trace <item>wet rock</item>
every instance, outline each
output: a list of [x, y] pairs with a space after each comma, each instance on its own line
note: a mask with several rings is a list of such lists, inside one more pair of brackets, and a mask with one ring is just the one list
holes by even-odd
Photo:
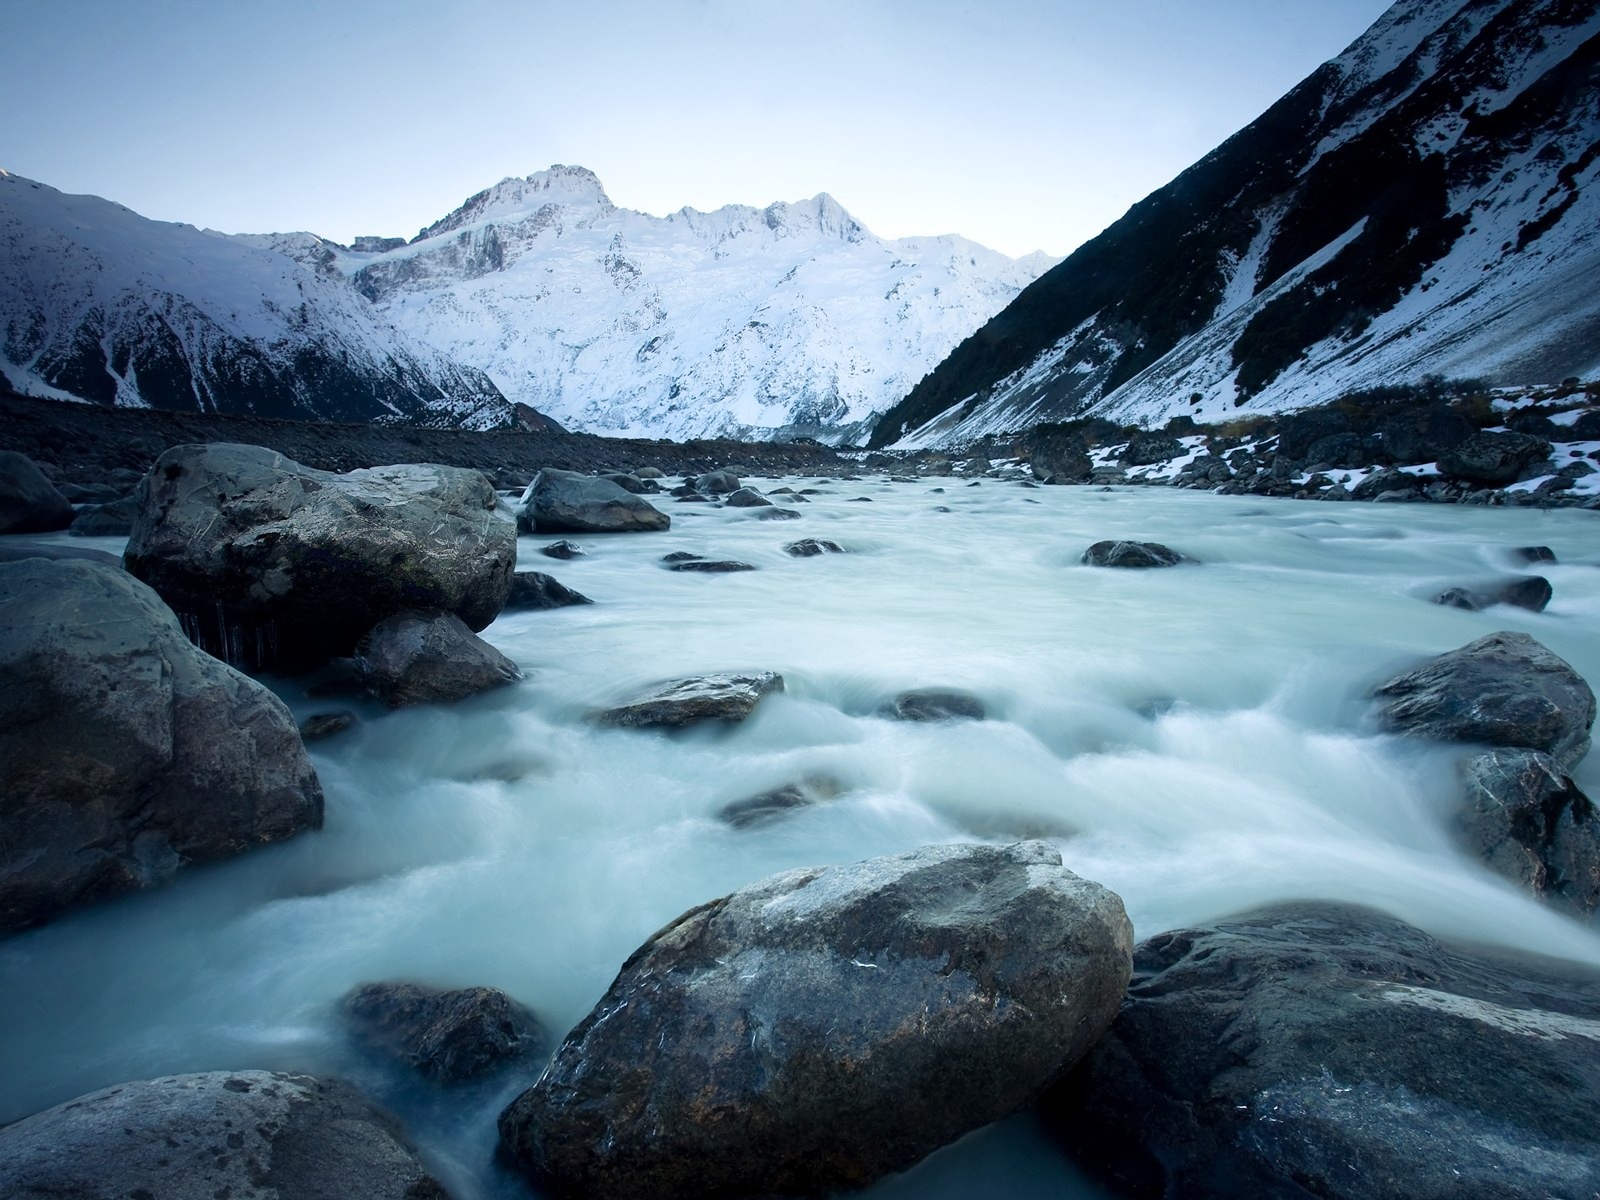
[[1549, 546], [1526, 546], [1515, 548], [1512, 552], [1512, 556], [1519, 561], [1530, 563], [1543, 562], [1556, 563], [1557, 559], [1555, 554]]
[[1196, 561], [1159, 543], [1108, 540], [1095, 543], [1083, 554], [1081, 561], [1087, 566], [1133, 568], [1137, 569], [1167, 567]]
[[685, 551], [675, 551], [665, 555], [659, 560], [663, 563], [672, 564], [690, 561], [701, 560], [702, 556]]
[[[860, 502], [869, 503], [873, 502], [872, 497], [861, 496], [849, 498], [846, 502]], [[967, 486], [979, 486], [978, 481], [975, 481]]]
[[699, 1196], [812, 1195], [865, 1185], [1026, 1104], [1091, 1045], [1114, 1016], [1128, 976], [1131, 929], [1116, 895], [1063, 869], [1057, 849], [1035, 841], [1008, 846], [946, 845], [854, 864], [781, 873], [684, 914], [632, 955], [605, 996], [566, 1039], [543, 1076], [500, 1117], [501, 1146], [538, 1184], [559, 1194], [666, 1200]]
[[1500, 631], [1442, 655], [1378, 687], [1374, 694], [1380, 701], [1380, 722], [1389, 730], [1413, 736], [1540, 750], [1550, 755], [1566, 770], [1586, 753], [1597, 707], [1593, 691], [1571, 666], [1524, 632]]
[[13, 451], [0, 451], [0, 534], [55, 531], [67, 528], [72, 523], [75, 513], [73, 506], [26, 455]]
[[1525, 576], [1519, 578], [1470, 587], [1453, 587], [1434, 597], [1433, 603], [1476, 612], [1500, 603], [1538, 612], [1543, 611], [1552, 597], [1553, 590], [1548, 580], [1541, 576]]
[[665, 478], [665, 473], [659, 468], [652, 466], [647, 466], [633, 473], [642, 480], [649, 480], [658, 481]]
[[455, 615], [412, 610], [398, 613], [375, 625], [356, 647], [355, 662], [368, 690], [393, 708], [428, 703], [449, 703], [519, 680], [523, 674], [513, 662], [474, 633]]
[[69, 525], [69, 532], [78, 536], [127, 536], [131, 534], [133, 522], [141, 506], [136, 496], [128, 496], [79, 512]]
[[83, 1096], [0, 1129], [0, 1193], [14, 1200], [204, 1200], [272, 1197], [276, 1200], [321, 1200], [358, 1196], [365, 1200], [449, 1200], [442, 1187], [426, 1173], [394, 1119], [341, 1081], [278, 1072], [240, 1071], [171, 1076], [122, 1084]]
[[[774, 506], [749, 509], [749, 516], [754, 519], [767, 520], [788, 520], [799, 519], [801, 514], [790, 508]], [[802, 498], [796, 497], [797, 502], [805, 502]]]
[[103, 551], [38, 541], [24, 535], [11, 535], [0, 542], [0, 563], [15, 562], [30, 558], [39, 558], [54, 561], [70, 561], [91, 562], [122, 571], [122, 561], [120, 557]]
[[539, 552], [549, 557], [564, 560], [569, 560], [580, 557], [585, 556], [585, 552], [578, 543], [568, 540], [562, 539], [541, 547]]
[[694, 482], [695, 488], [702, 493], [715, 494], [724, 494], [739, 491], [741, 484], [738, 476], [728, 470], [715, 470], [698, 477]]
[[668, 569], [679, 572], [698, 573], [728, 573], [755, 570], [754, 565], [736, 560], [708, 560], [695, 557], [672, 562]]
[[725, 502], [728, 506], [749, 508], [769, 506], [773, 503], [751, 487], [741, 487], [726, 496]]
[[299, 670], [348, 653], [368, 628], [404, 608], [429, 608], [453, 613], [474, 630], [490, 624], [503, 605], [516, 557], [516, 528], [497, 508], [497, 498], [487, 478], [477, 471], [430, 465], [391, 466], [337, 474], [313, 470], [262, 447], [215, 444], [177, 446], [162, 454], [138, 491], [141, 508], [125, 553], [126, 568], [158, 591], [204, 647], [229, 661]]
[[639, 497], [609, 480], [546, 467], [536, 478], [523, 497], [524, 525], [532, 532], [619, 532], [658, 531], [670, 528], [670, 518]]
[[1514, 432], [1485, 432], [1477, 432], [1439, 457], [1439, 469], [1445, 476], [1487, 486], [1501, 486], [1518, 481], [1524, 469], [1546, 458], [1551, 450], [1550, 443], [1542, 438]]
[[690, 492], [678, 497], [676, 502], [681, 503], [709, 503], [712, 498], [697, 492]]
[[343, 732], [355, 726], [359, 722], [355, 712], [344, 710], [338, 712], [314, 714], [300, 725], [299, 730], [302, 740], [308, 742], [325, 739]]
[[1498, 1200], [1593, 1195], [1600, 1181], [1600, 978], [1590, 967], [1453, 948], [1394, 918], [1356, 906], [1308, 902], [1275, 906], [1199, 928], [1159, 934], [1137, 947], [1129, 994], [1110, 1032], [1045, 1103], [1047, 1121], [1070, 1153], [1126, 1197], [1179, 1196], [1207, 1200], [1259, 1197], [1364, 1200], [1422, 1197]]
[[954, 720], [984, 720], [987, 714], [981, 701], [965, 693], [948, 690], [925, 689], [902, 692], [880, 710], [880, 715], [899, 720], [917, 722], [928, 722]]
[[188, 863], [221, 858], [322, 825], [323, 795], [289, 710], [269, 690], [191, 645], [173, 614], [152, 590], [117, 568], [84, 561], [28, 559], [0, 566], [0, 849], [0, 930], [15, 930], [46, 921], [69, 906], [157, 885]]
[[783, 678], [774, 671], [750, 673], [717, 673], [674, 680], [654, 685], [620, 705], [598, 712], [594, 719], [601, 725], [623, 727], [679, 727], [707, 720], [738, 722], [748, 717], [762, 697], [783, 690]]
[[717, 817], [734, 828], [747, 828], [768, 823], [798, 808], [807, 807], [833, 799], [843, 791], [842, 785], [832, 779], [818, 776], [808, 778], [798, 783], [791, 783], [725, 804], [717, 812]]
[[591, 599], [557, 581], [550, 575], [538, 572], [514, 572], [505, 607], [507, 611], [544, 610], [561, 607], [594, 603]]
[[546, 1033], [534, 1013], [499, 990], [482, 986], [444, 991], [403, 981], [363, 984], [345, 996], [342, 1008], [361, 1039], [383, 1055], [439, 1083], [449, 1084], [487, 1075], [539, 1049], [546, 1041]]
[[1589, 799], [1549, 756], [1536, 751], [1498, 749], [1473, 757], [1464, 765], [1465, 803], [1458, 819], [1464, 842], [1496, 871], [1518, 883], [1533, 895], [1583, 916], [1590, 916], [1600, 904], [1600, 818]]
[[634, 494], [643, 494], [660, 491], [659, 486], [648, 484], [641, 478], [629, 473], [615, 472], [603, 474], [597, 477], [613, 483], [627, 491]]
[[826, 553], [843, 553], [845, 549], [836, 543], [825, 539], [807, 538], [786, 545], [784, 549], [787, 554], [796, 557], [807, 557], [816, 556]]

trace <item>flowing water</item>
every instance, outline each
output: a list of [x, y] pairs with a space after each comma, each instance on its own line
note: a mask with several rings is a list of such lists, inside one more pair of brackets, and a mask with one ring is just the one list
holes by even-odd
[[[450, 707], [365, 715], [359, 728], [311, 748], [327, 797], [326, 828], [0, 943], [0, 1122], [122, 1080], [203, 1069], [263, 1067], [346, 1074], [396, 1109], [458, 1200], [526, 1193], [492, 1166], [493, 1116], [539, 1069], [536, 1063], [482, 1087], [437, 1092], [365, 1063], [348, 1044], [336, 1003], [356, 983], [384, 979], [501, 987], [537, 1011], [558, 1036], [589, 1010], [634, 947], [685, 909], [777, 870], [898, 852], [932, 842], [1048, 835], [1073, 869], [1122, 895], [1140, 937], [1278, 899], [1313, 897], [1369, 902], [1439, 933], [1600, 963], [1600, 936], [1531, 902], [1454, 847], [1447, 827], [1459, 751], [1380, 735], [1365, 696], [1395, 671], [1499, 628], [1525, 630], [1600, 682], [1600, 537], [1594, 512], [1268, 501], [1156, 489], [1106, 491], [947, 480], [824, 482], [796, 521], [759, 521], [747, 511], [662, 502], [674, 521], [669, 533], [578, 537], [589, 556], [564, 564], [536, 553], [549, 538], [522, 538], [519, 559], [594, 598], [595, 605], [503, 616], [484, 634], [528, 672], [524, 683]], [[974, 1135], [872, 1193], [895, 1197], [1096, 1196], [1024, 1116]], [[740, 727], [673, 734], [593, 728], [585, 713], [642, 685], [699, 671], [776, 668], [787, 684]], [[1539, 564], [1556, 589], [1549, 610], [1470, 613], [1427, 603], [1441, 588], [1511, 573], [1510, 547], [1549, 544], [1561, 565]], [[758, 828], [731, 829], [714, 816], [722, 804], [813, 775], [841, 784], [838, 797]], [[974, 693], [991, 713], [985, 722], [908, 725], [872, 715], [896, 691], [945, 685]], [[1155, 572], [1093, 569], [1077, 561], [1092, 541], [1116, 537], [1163, 541], [1203, 563]], [[673, 550], [746, 560], [758, 570], [729, 575], [673, 574], [657, 562]], [[795, 560], [780, 547], [805, 535], [834, 539], [849, 553]], [[330, 706], [273, 681], [301, 718]], [[1575, 777], [1600, 796], [1600, 754]]]

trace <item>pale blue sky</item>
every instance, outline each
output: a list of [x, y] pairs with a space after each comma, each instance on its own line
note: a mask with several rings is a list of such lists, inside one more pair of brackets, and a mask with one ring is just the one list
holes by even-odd
[[411, 236], [482, 187], [562, 161], [594, 169], [616, 204], [651, 212], [797, 199], [827, 190], [879, 235], [961, 233], [1014, 255], [1036, 248], [1065, 254], [1250, 119], [1365, 29], [1388, 5], [1381, 0], [666, 0], [469, 0], [451, 5], [403, 0], [261, 0], [253, 5], [187, 0], [6, 0], [0, 47], [0, 166], [71, 192], [102, 194], [149, 216], [240, 232], [308, 229], [344, 242], [359, 233]]

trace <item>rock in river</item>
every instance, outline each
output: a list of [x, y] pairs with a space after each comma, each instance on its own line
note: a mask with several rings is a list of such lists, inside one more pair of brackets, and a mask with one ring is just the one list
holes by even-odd
[[454, 1083], [493, 1072], [539, 1048], [546, 1036], [535, 1014], [498, 989], [483, 987], [443, 990], [405, 982], [363, 984], [344, 997], [343, 1009], [363, 1040], [386, 1057], [399, 1062], [440, 1083]]
[[951, 690], [922, 689], [900, 693], [880, 710], [881, 715], [894, 719], [913, 722], [931, 722], [955, 720], [984, 720], [987, 713], [981, 701], [965, 693]]
[[337, 474], [314, 470], [261, 447], [217, 444], [176, 446], [163, 454], [139, 488], [141, 507], [124, 557], [128, 569], [156, 589], [207, 649], [232, 662], [300, 669], [349, 653], [359, 637], [375, 624], [402, 609], [423, 608], [452, 612], [475, 631], [488, 625], [503, 607], [516, 557], [516, 527], [497, 507], [497, 497], [487, 478], [477, 471], [431, 465], [389, 466]]
[[0, 930], [14, 930], [45, 921], [72, 904], [151, 886], [168, 878], [184, 863], [221, 858], [322, 825], [323, 797], [291, 713], [268, 689], [190, 645], [176, 618], [151, 589], [115, 567], [85, 561], [28, 559], [0, 566], [0, 854]]
[[1194, 560], [1159, 543], [1108, 540], [1094, 543], [1083, 555], [1081, 561], [1087, 565], [1105, 567], [1136, 568], [1150, 568], [1169, 567]]
[[68, 528], [74, 518], [73, 506], [44, 475], [33, 460], [16, 451], [0, 451], [0, 534], [32, 532], [46, 532]]
[[342, 1081], [266, 1071], [223, 1071], [143, 1080], [104, 1088], [0, 1129], [0, 1194], [11, 1200], [254, 1200], [332, 1200], [336, 1197], [360, 1197], [364, 1200], [449, 1200], [442, 1187], [423, 1168], [394, 1120]]
[[1596, 713], [1595, 694], [1571, 666], [1524, 632], [1499, 631], [1442, 655], [1381, 685], [1374, 694], [1381, 702], [1380, 719], [1386, 728], [1413, 736], [1533, 749], [1550, 754], [1563, 769], [1569, 769], [1586, 753]]
[[944, 845], [858, 863], [785, 872], [689, 911], [634, 952], [597, 1006], [568, 1036], [545, 1072], [500, 1118], [501, 1144], [524, 1171], [557, 1195], [660, 1200], [706, 1196], [811, 1195], [864, 1185], [1029, 1102], [1091, 1046], [1115, 1015], [1129, 975], [1131, 928], [1116, 895], [1065, 870], [1053, 846], [1032, 842], [1007, 846]]
[[844, 553], [844, 548], [835, 542], [826, 539], [806, 538], [786, 545], [783, 550], [792, 557], [809, 557], [821, 555], [827, 553]]
[[665, 530], [670, 528], [670, 518], [636, 495], [611, 481], [570, 471], [546, 468], [532, 481], [523, 498], [524, 524], [533, 532], [620, 532]]
[[513, 573], [505, 607], [507, 611], [544, 610], [560, 607], [594, 603], [591, 599], [555, 580], [552, 576], [541, 572], [528, 571]]
[[429, 703], [450, 703], [521, 679], [521, 671], [509, 658], [477, 636], [454, 614], [413, 611], [397, 613], [374, 626], [357, 646], [354, 663], [368, 689], [392, 707]]
[[782, 676], [770, 670], [748, 674], [720, 673], [674, 680], [653, 686], [623, 704], [596, 713], [595, 720], [602, 725], [629, 727], [679, 727], [706, 720], [741, 721], [749, 716], [761, 698], [784, 687]]
[[1387, 1200], [1524, 1200], [1594, 1196], [1600, 1189], [1600, 980], [1593, 968], [1453, 948], [1392, 917], [1354, 906], [1310, 902], [1275, 906], [1199, 928], [1161, 934], [1139, 944], [1127, 1000], [1108, 1035], [1045, 1103], [1049, 1120], [1071, 1153], [1109, 1181], [1117, 1195], [1131, 1198]]
[[1542, 576], [1530, 575], [1473, 586], [1459, 586], [1450, 588], [1433, 598], [1433, 603], [1477, 612], [1500, 603], [1539, 612], [1546, 608], [1553, 595], [1553, 589], [1548, 580]]
[[1591, 801], [1548, 755], [1533, 750], [1497, 749], [1473, 757], [1464, 765], [1465, 801], [1457, 819], [1464, 842], [1493, 868], [1537, 897], [1583, 916], [1590, 916], [1600, 904], [1600, 817]]

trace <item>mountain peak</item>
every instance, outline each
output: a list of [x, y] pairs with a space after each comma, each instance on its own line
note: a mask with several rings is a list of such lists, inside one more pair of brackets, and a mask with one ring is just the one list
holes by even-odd
[[523, 178], [509, 177], [467, 199], [460, 207], [437, 222], [421, 230], [413, 242], [418, 242], [489, 220], [510, 221], [531, 215], [551, 205], [597, 213], [609, 212], [614, 207], [597, 176], [582, 166], [554, 164], [546, 170], [535, 172]]

